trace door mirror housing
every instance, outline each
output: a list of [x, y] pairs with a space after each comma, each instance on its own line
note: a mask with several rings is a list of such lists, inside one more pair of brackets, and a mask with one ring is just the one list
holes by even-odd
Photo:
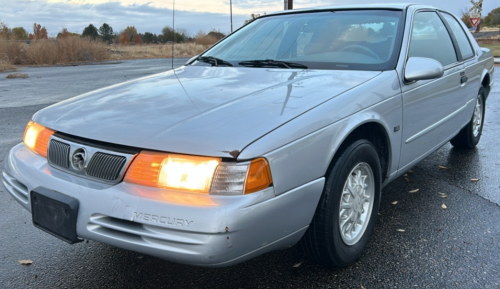
[[412, 82], [422, 80], [426, 80], [439, 78], [443, 76], [444, 72], [444, 68], [440, 62], [436, 60], [430, 58], [416, 57], [412, 57], [407, 60], [404, 76], [406, 82]]

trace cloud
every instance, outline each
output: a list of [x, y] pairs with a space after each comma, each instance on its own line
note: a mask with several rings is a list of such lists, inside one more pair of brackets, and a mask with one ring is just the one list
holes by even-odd
[[[167, 25], [172, 26], [172, 9], [168, 8], [155, 7], [151, 3], [123, 5], [121, 2], [85, 3], [63, 1], [49, 2], [40, 0], [32, 1], [19, 1], [10, 1], [3, 3], [0, 12], [0, 19], [10, 27], [16, 27], [20, 26], [30, 31], [34, 22], [39, 23], [47, 28], [49, 35], [55, 36], [62, 28], [66, 28], [71, 32], [81, 33], [85, 27], [91, 23], [98, 28], [104, 23], [108, 23], [117, 32], [124, 29], [128, 26], [135, 26], [139, 33], [150, 32], [160, 34], [162, 28]], [[174, 26], [186, 29], [190, 34], [194, 34], [201, 29], [208, 33], [212, 28], [226, 33], [230, 31], [230, 20], [229, 13], [216, 13], [176, 10], [175, 15], [176, 22]], [[249, 16], [241, 14], [233, 14], [234, 28], [240, 27]]]
[[[176, 10], [196, 12], [223, 13], [229, 13], [230, 9], [229, 4], [230, 4], [230, 0], [176, 0], [175, 2]], [[172, 8], [173, 4], [173, 0], [118, 0], [123, 6], [140, 5], [148, 3], [151, 6], [159, 8]], [[76, 4], [82, 5], [83, 4], [102, 4], [108, 2], [113, 2], [117, 0], [45, 0], [46, 2]], [[245, 10], [240, 9], [237, 5], [233, 5], [233, 12], [240, 14], [249, 14], [254, 12], [252, 8]], [[273, 1], [277, 3], [280, 1]], [[235, 0], [233, 0], [234, 4]]]
[[[111, 25], [116, 32], [124, 29], [128, 26], [135, 26], [140, 33], [150, 32], [159, 34], [164, 26], [172, 24], [172, 0], [149, 0], [145, 1], [131, 0], [0, 0], [2, 8], [0, 10], [0, 20], [7, 23], [9, 27], [16, 27], [20, 26], [30, 31], [34, 22], [39, 23], [47, 28], [50, 35], [55, 36], [62, 28], [66, 28], [71, 32], [81, 33], [85, 27], [91, 23], [98, 28], [104, 23]], [[185, 29], [191, 34], [196, 34], [200, 29], [206, 32], [213, 29], [226, 33], [230, 32], [229, 4], [231, 0], [176, 0], [176, 27]], [[242, 25], [251, 13], [268, 13], [283, 10], [283, 0], [232, 0], [233, 8], [233, 24], [235, 29]], [[433, 5], [459, 15], [463, 9], [471, 7], [470, 0], [419, 0], [420, 3]], [[302, 8], [316, 6], [373, 3], [373, 0], [294, 0], [294, 8]], [[500, 4], [500, 0], [489, 0], [484, 5], [483, 16]], [[406, 0], [392, 0], [389, 2], [409, 2]]]

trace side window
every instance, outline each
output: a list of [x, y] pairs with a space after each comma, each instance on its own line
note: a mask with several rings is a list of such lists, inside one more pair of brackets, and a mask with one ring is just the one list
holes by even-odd
[[457, 21], [455, 18], [448, 14], [444, 13], [440, 14], [443, 16], [445, 20], [449, 25], [458, 43], [459, 49], [460, 47], [460, 52], [463, 59], [467, 59], [475, 55], [474, 54], [474, 53], [470, 43], [467, 36], [464, 31], [462, 27]]
[[415, 15], [412, 29], [412, 33], [409, 50], [409, 57], [423, 57], [435, 59], [440, 62], [444, 66], [456, 62], [457, 58], [453, 44], [449, 34], [444, 24], [435, 12], [420, 12]]

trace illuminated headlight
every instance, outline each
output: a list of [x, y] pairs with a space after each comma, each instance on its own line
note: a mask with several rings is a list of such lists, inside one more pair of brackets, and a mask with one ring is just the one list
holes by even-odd
[[158, 181], [160, 187], [206, 192], [209, 190], [213, 174], [220, 162], [218, 159], [203, 159], [192, 157], [176, 156], [172, 155], [164, 159], [161, 164], [161, 168]]
[[48, 143], [50, 138], [55, 132], [37, 123], [31, 121], [27, 124], [24, 135], [23, 140], [27, 147], [28, 147], [35, 152], [44, 157], [48, 156], [47, 155]]
[[251, 193], [267, 188], [272, 184], [272, 180], [268, 163], [265, 159], [261, 158], [243, 164], [222, 162], [220, 158], [212, 158], [160, 153], [147, 151], [143, 151], [136, 157], [128, 170], [124, 180], [126, 182], [149, 186], [185, 191], [203, 193], [208, 193], [216, 195], [239, 195]]
[[135, 158], [126, 175], [125, 181], [142, 185], [196, 192], [208, 193], [214, 172], [222, 159], [216, 158], [210, 158], [180, 155], [143, 151]]

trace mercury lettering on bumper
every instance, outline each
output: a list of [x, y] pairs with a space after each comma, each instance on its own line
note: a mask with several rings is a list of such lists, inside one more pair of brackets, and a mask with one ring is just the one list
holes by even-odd
[[141, 221], [145, 222], [161, 224], [173, 226], [184, 227], [189, 227], [189, 225], [194, 222], [192, 220], [188, 220], [157, 215], [134, 212], [132, 217], [132, 221]]

